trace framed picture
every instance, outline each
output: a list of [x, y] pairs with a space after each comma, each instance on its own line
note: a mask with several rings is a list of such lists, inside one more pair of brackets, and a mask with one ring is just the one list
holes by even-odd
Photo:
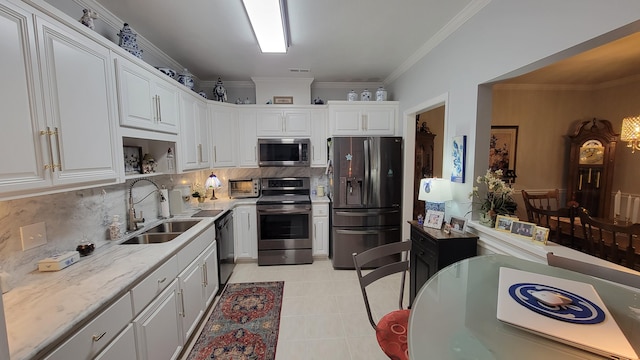
[[491, 126], [491, 133], [489, 155], [489, 168], [493, 171], [502, 170], [504, 175], [511, 174], [515, 175], [517, 146], [518, 126]]
[[274, 96], [273, 99], [273, 103], [276, 104], [293, 104], [293, 96]]
[[451, 177], [451, 182], [461, 183], [465, 183], [465, 171], [466, 149], [466, 135], [453, 137], [453, 148], [452, 153], [453, 165]]
[[125, 171], [125, 175], [142, 174], [142, 148], [135, 146], [123, 146], [124, 163]]
[[531, 239], [532, 239], [535, 229], [536, 225], [533, 223], [525, 222], [514, 220], [512, 223], [510, 232], [517, 235]]
[[443, 221], [444, 217], [444, 212], [440, 211], [428, 210], [424, 221], [424, 226], [426, 227], [440, 229], [442, 226]]
[[502, 215], [497, 215], [495, 225], [495, 229], [501, 231], [507, 232], [511, 232], [511, 228], [514, 221], [518, 221], [518, 218], [511, 217]]
[[461, 233], [465, 231], [465, 228], [466, 220], [467, 219], [454, 216], [451, 216], [450, 221], [451, 230], [455, 232], [457, 232]]
[[547, 228], [536, 226], [534, 231], [533, 240], [534, 242], [539, 243], [546, 245], [549, 235], [550, 230]]

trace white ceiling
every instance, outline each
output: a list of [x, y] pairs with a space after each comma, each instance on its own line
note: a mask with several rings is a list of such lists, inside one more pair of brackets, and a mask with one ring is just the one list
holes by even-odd
[[[427, 48], [435, 45], [488, 1], [484, 0], [329, 0], [314, 1], [306, 0], [288, 0], [291, 44], [287, 54], [261, 54], [240, 0], [194, 0], [172, 1], [144, 0], [102, 0], [102, 5], [133, 28], [137, 32], [202, 80], [214, 80], [221, 76], [225, 81], [249, 81], [251, 77], [310, 77], [322, 82], [383, 82], [391, 77]], [[310, 72], [292, 72], [288, 69], [308, 69]]]

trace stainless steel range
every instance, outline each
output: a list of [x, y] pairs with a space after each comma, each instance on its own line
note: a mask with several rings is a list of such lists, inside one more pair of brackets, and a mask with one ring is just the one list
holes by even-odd
[[309, 178], [263, 178], [261, 182], [262, 194], [257, 203], [258, 231], [258, 265], [304, 264], [313, 262], [311, 229], [312, 217], [311, 201], [309, 196], [310, 184]]

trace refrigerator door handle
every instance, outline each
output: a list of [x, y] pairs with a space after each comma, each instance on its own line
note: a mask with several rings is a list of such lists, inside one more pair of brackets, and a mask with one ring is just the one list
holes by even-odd
[[401, 229], [399, 228], [395, 227], [393, 228], [389, 228], [374, 230], [352, 230], [340, 229], [336, 229], [336, 233], [340, 234], [357, 235], [374, 235], [378, 234], [382, 232], [387, 232], [398, 231]]
[[395, 209], [393, 210], [387, 210], [379, 211], [381, 210], [369, 211], [335, 211], [335, 215], [338, 215], [348, 217], [364, 217], [374, 215], [381, 215], [399, 213], [400, 211], [399, 209]]
[[371, 181], [370, 175], [371, 157], [371, 148], [370, 150], [371, 142], [371, 138], [366, 138], [363, 143], [364, 147], [364, 182], [363, 191], [364, 195], [362, 201], [363, 205], [367, 205], [369, 202], [370, 191]]

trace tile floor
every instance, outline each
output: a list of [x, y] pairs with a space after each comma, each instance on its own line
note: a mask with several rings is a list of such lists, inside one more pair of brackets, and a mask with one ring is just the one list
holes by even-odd
[[[305, 265], [271, 266], [259, 266], [255, 263], [237, 264], [229, 282], [285, 281], [276, 360], [309, 360], [316, 359], [369, 360], [388, 359], [380, 349], [375, 338], [375, 333], [368, 321], [356, 274], [354, 270], [334, 270], [329, 260], [315, 260], [313, 264]], [[382, 315], [397, 308], [400, 274], [379, 281], [367, 288], [376, 321]], [[409, 296], [405, 295], [405, 304]]]

